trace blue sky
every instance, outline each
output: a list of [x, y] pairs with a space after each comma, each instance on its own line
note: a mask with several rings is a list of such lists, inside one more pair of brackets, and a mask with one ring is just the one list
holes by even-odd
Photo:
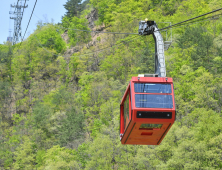
[[[30, 23], [27, 31], [26, 34], [25, 38], [27, 38], [29, 34], [34, 33], [32, 32], [36, 29], [36, 25], [39, 20], [51, 22], [51, 19], [53, 19], [55, 24], [56, 23], [61, 22], [61, 18], [65, 13], [66, 11], [63, 5], [68, 1], [66, 0], [38, 0]], [[0, 44], [4, 44], [2, 43], [7, 40], [7, 38], [9, 35], [9, 29], [10, 27], [12, 31], [11, 36], [13, 36], [14, 26], [14, 20], [8, 18], [10, 17], [9, 13], [10, 9], [10, 4], [18, 3], [17, 2], [17, 0], [1, 0], [0, 9], [0, 19], [1, 23], [0, 30]], [[22, 22], [22, 35], [24, 35], [25, 31], [35, 3], [35, 0], [27, 0], [26, 4], [28, 4], [28, 8], [25, 9]], [[11, 8], [12, 12], [15, 8]]]

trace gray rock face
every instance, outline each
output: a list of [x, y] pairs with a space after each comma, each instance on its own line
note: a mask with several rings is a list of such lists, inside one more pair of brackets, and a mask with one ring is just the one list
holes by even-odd
[[[86, 17], [87, 21], [88, 19], [88, 24], [89, 28], [93, 31], [104, 31], [105, 27], [105, 25], [103, 24], [99, 26], [97, 26], [95, 25], [95, 21], [98, 20], [98, 11], [95, 9], [93, 9]], [[91, 41], [85, 45], [88, 50], [91, 46], [96, 46], [96, 45], [98, 42], [97, 37], [99, 37], [101, 33], [95, 32], [91, 32], [92, 41]], [[76, 47], [72, 47], [66, 50], [65, 54], [64, 52], [64, 57], [68, 57], [72, 56], [72, 54], [80, 51], [83, 47], [81, 46], [74, 46]], [[61, 36], [66, 43], [68, 44], [69, 42], [68, 31], [65, 31]], [[102, 42], [105, 40], [101, 39], [100, 42]]]
[[[95, 9], [93, 9], [90, 14], [87, 15], [86, 18], [88, 20], [88, 24], [89, 28], [93, 31], [103, 31], [105, 27], [105, 26], [104, 24], [99, 26], [97, 26], [95, 25], [95, 21], [98, 20], [98, 11]], [[100, 33], [98, 33], [92, 32], [91, 34], [92, 38], [98, 34]]]
[[88, 25], [91, 30], [94, 29], [95, 25], [95, 23], [94, 23], [98, 18], [98, 13], [96, 9], [93, 9], [90, 14], [87, 15], [86, 18], [88, 20], [89, 24]]
[[65, 31], [61, 36], [62, 38], [66, 43], [67, 45], [69, 40], [69, 39], [67, 31]]
[[73, 55], [71, 54], [73, 54], [80, 51], [81, 48], [79, 47], [73, 47], [71, 48], [66, 50], [65, 54], [64, 52], [64, 57], [69, 57]]

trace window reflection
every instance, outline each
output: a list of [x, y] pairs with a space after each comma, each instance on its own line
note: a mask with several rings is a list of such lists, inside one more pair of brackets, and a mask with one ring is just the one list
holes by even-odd
[[135, 94], [136, 107], [139, 108], [173, 108], [173, 106], [172, 95], [159, 95], [143, 94]]
[[134, 86], [135, 92], [138, 93], [171, 93], [171, 84], [159, 84], [143, 83], [135, 83]]

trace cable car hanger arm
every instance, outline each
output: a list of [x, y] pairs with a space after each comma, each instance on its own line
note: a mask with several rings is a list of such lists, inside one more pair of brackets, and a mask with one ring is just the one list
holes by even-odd
[[164, 58], [164, 44], [162, 36], [159, 30], [155, 21], [147, 21], [147, 19], [144, 21], [140, 21], [139, 24], [139, 29], [138, 31], [140, 35], [148, 35], [152, 34], [155, 42], [155, 74], [157, 74], [159, 78], [160, 77], [166, 77], [165, 56]]

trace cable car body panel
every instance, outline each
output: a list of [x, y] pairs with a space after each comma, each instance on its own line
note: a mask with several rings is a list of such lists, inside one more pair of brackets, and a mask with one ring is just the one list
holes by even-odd
[[120, 133], [121, 143], [124, 144], [150, 145], [159, 145], [173, 124], [175, 120], [175, 106], [173, 86], [173, 82], [172, 78], [164, 77], [132, 77], [132, 78], [125, 92], [120, 105]]

